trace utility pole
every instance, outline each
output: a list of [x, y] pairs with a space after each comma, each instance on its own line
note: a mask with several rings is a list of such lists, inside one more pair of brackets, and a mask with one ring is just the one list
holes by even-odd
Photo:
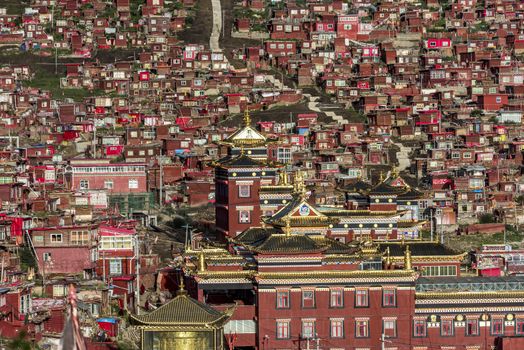
[[137, 315], [140, 315], [140, 241], [138, 237], [135, 237], [135, 244], [136, 254], [135, 252], [136, 259], [135, 263], [136, 265], [136, 288], [135, 292], [136, 306], [136, 311]]
[[163, 164], [163, 160], [164, 160], [163, 156], [161, 156], [158, 158], [159, 166], [159, 173], [160, 171], [159, 178], [159, 204], [160, 208], [163, 208]]
[[433, 208], [430, 207], [430, 241], [433, 241]]

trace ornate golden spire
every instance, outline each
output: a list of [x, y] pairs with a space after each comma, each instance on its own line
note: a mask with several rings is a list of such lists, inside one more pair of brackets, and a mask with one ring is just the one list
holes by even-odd
[[244, 125], [245, 126], [251, 126], [251, 120], [248, 107], [246, 107], [244, 114], [244, 119], [243, 117]]
[[295, 194], [299, 196], [303, 199], [305, 199], [306, 191], [306, 187], [304, 181], [301, 170], [297, 170], [294, 179], [294, 190]]
[[412, 270], [412, 258], [410, 249], [409, 245], [407, 245], [405, 250], [404, 259], [404, 269], [407, 270]]
[[395, 178], [399, 176], [399, 172], [397, 167], [393, 167], [391, 174], [392, 177]]
[[386, 249], [386, 255], [385, 264], [386, 268], [389, 268], [390, 267], [392, 263], [390, 253], [390, 249], [388, 246]]
[[203, 272], [206, 270], [206, 266], [205, 255], [202, 249], [199, 253], [198, 258], [198, 270], [199, 272]]
[[287, 185], [288, 183], [288, 175], [286, 170], [284, 169], [280, 171], [279, 176], [279, 185]]
[[179, 290], [177, 291], [177, 295], [183, 295], [187, 294], [187, 290], [186, 292], [184, 282], [184, 277], [182, 274], [180, 277], [180, 281]]

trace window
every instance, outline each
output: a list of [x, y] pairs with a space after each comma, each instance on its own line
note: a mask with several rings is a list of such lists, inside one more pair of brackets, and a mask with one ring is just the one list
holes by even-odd
[[503, 335], [504, 333], [504, 320], [501, 318], [497, 319], [492, 319], [491, 322], [491, 335]]
[[101, 236], [100, 239], [100, 250], [104, 250], [125, 249], [133, 249], [133, 236]]
[[129, 179], [128, 184], [129, 189], [138, 189], [138, 180], [134, 179]]
[[311, 320], [306, 320], [308, 321], [302, 321], [302, 337], [306, 339], [307, 339], [315, 337], [316, 332], [315, 331], [315, 321]]
[[426, 321], [424, 320], [414, 320], [413, 323], [413, 333], [414, 337], [425, 337], [426, 335]]
[[109, 262], [109, 271], [111, 275], [118, 275], [122, 274], [122, 261], [119, 259], [110, 259]]
[[79, 187], [81, 190], [85, 190], [89, 189], [89, 181], [87, 180], [80, 180]]
[[334, 307], [335, 308], [339, 307], [343, 307], [343, 290], [341, 289], [333, 289], [335, 290], [330, 290], [330, 307]]
[[20, 315], [24, 315], [28, 313], [31, 309], [31, 305], [32, 303], [30, 294], [20, 295], [20, 309], [19, 313]]
[[524, 318], [517, 318], [516, 321], [515, 333], [518, 335], [524, 335]]
[[384, 319], [383, 322], [383, 332], [386, 337], [392, 338], [396, 337], [396, 320], [394, 319]]
[[250, 217], [250, 211], [248, 210], [240, 210], [239, 213], [239, 223], [243, 223], [244, 224], [249, 223], [251, 222]]
[[358, 307], [367, 307], [369, 306], [368, 301], [368, 290], [356, 290], [355, 295], [356, 295], [355, 306]]
[[454, 327], [453, 320], [448, 320], [441, 320], [441, 336], [453, 336], [454, 334]]
[[290, 306], [290, 296], [289, 291], [277, 291], [277, 307], [278, 309], [289, 308]]
[[59, 285], [53, 285], [53, 289], [52, 293], [53, 297], [62, 297], [66, 295], [66, 289], [65, 285], [61, 284], [57, 284]]
[[250, 198], [250, 185], [239, 185], [238, 188], [239, 197], [244, 198]]
[[61, 243], [63, 240], [63, 238], [62, 234], [51, 234], [51, 242], [56, 243]]
[[369, 320], [357, 320], [356, 323], [355, 337], [360, 338], [368, 337], [369, 335]]
[[315, 294], [314, 290], [306, 290], [302, 291], [302, 307], [305, 308], [314, 308], [315, 306]]
[[84, 245], [88, 243], [89, 239], [89, 233], [86, 231], [72, 231], [71, 234], [71, 244], [76, 245]]
[[109, 189], [109, 190], [113, 189], [113, 184], [114, 186], [113, 180], [105, 180], [104, 183], [104, 187], [105, 189]]
[[338, 320], [330, 320], [330, 336], [333, 338], [343, 338], [344, 336], [344, 320], [340, 320], [336, 319]]
[[502, 101], [501, 97], [496, 97], [496, 103], [498, 103], [498, 104], [502, 102]]
[[290, 322], [286, 320], [277, 320], [277, 339], [288, 339], [290, 336]]
[[383, 292], [383, 306], [388, 307], [392, 307], [396, 306], [396, 293], [394, 289], [384, 289]]
[[478, 330], [479, 332], [478, 325], [478, 320], [476, 319], [467, 319], [466, 322], [466, 335], [469, 336], [474, 336], [478, 335]]
[[44, 253], [43, 254], [43, 260], [44, 262], [48, 262], [52, 260], [51, 259], [52, 256], [50, 252], [46, 252]]

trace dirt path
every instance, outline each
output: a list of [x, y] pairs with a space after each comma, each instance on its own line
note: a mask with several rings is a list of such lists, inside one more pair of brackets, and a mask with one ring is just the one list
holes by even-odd
[[211, 0], [213, 16], [212, 32], [210, 33], [209, 45], [212, 52], [220, 52], [222, 51], [219, 44], [219, 40], [221, 33], [223, 23], [222, 22], [223, 18], [222, 17], [222, 13], [221, 0]]

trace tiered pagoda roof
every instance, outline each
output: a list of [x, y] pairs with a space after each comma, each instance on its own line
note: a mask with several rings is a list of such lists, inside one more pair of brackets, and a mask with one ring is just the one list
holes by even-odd
[[251, 126], [251, 119], [247, 110], [245, 111], [244, 118], [244, 123], [243, 127], [239, 129], [225, 139], [218, 143], [221, 144], [239, 148], [246, 148], [261, 147], [265, 146], [269, 142], [273, 142], [277, 140], [269, 139], [263, 135]]
[[177, 292], [177, 296], [172, 300], [155, 310], [145, 315], [131, 315], [131, 322], [141, 326], [158, 326], [181, 327], [185, 328], [193, 326], [194, 327], [204, 326], [209, 327], [220, 326], [228, 320], [232, 311], [225, 312], [221, 312], [188, 296], [186, 291], [182, 289]]

